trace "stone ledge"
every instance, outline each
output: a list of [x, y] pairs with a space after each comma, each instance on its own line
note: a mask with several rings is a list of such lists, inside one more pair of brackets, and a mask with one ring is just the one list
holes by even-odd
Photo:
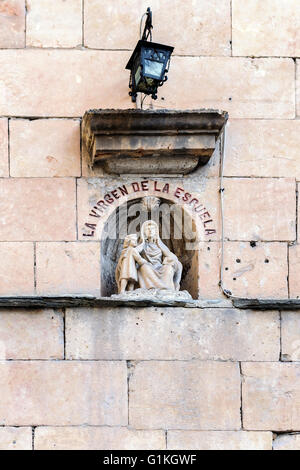
[[137, 299], [127, 300], [108, 297], [83, 296], [71, 295], [69, 296], [29, 296], [7, 297], [0, 297], [0, 308], [8, 307], [25, 308], [23, 307], [34, 308], [53, 308], [76, 307], [116, 307], [120, 306], [127, 307], [146, 307], [157, 306], [172, 307], [195, 308], [222, 308], [235, 307], [241, 309], [264, 310], [300, 310], [300, 299], [255, 299], [237, 298], [217, 299], [192, 299], [188, 301], [181, 299], [174, 300], [166, 299]]
[[234, 307], [242, 309], [267, 310], [283, 310], [300, 309], [300, 299], [265, 299], [235, 298], [231, 298]]
[[215, 110], [191, 110], [187, 111], [167, 110], [149, 110], [131, 109], [121, 110], [100, 109], [87, 111], [83, 117], [82, 130], [82, 137], [90, 156], [91, 165], [100, 162], [106, 172], [117, 174], [188, 174], [198, 166], [207, 163], [215, 149], [217, 140], [228, 117], [227, 112]]
[[179, 299], [177, 300], [162, 300], [139, 299], [131, 300], [115, 299], [111, 297], [78, 296], [73, 295], [71, 296], [31, 296], [9, 297], [0, 297], [0, 308], [5, 307], [15, 307], [46, 308], [50, 307], [54, 308], [75, 307], [108, 307], [116, 307], [120, 306], [135, 307], [162, 306], [168, 307], [201, 308], [221, 308], [232, 307], [232, 303], [229, 299], [203, 300], [190, 300], [188, 301]]

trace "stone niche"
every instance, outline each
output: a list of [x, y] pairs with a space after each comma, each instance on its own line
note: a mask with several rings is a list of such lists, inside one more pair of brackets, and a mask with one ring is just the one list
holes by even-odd
[[187, 111], [165, 110], [142, 110], [138, 109], [116, 110], [100, 110], [88, 110], [83, 117], [82, 137], [89, 154], [91, 167], [96, 164], [101, 165], [104, 171], [109, 174], [158, 174], [162, 175], [187, 174], [192, 172], [198, 167], [207, 163], [215, 149], [217, 140], [228, 117], [227, 112], [211, 110], [191, 110]]
[[[161, 194], [151, 198], [159, 201], [153, 212], [148, 206], [150, 190], [137, 191], [124, 197], [124, 203], [118, 199], [118, 205], [113, 211], [113, 205], [107, 214], [108, 204], [114, 204], [114, 198], [105, 195], [96, 202], [93, 208], [94, 221], [88, 227], [94, 227], [95, 217], [101, 217], [101, 236], [97, 228], [97, 235], [101, 241], [101, 297], [132, 301], [143, 296], [153, 295], [155, 299], [163, 297], [170, 301], [198, 299], [199, 295], [199, 230], [200, 212], [203, 211], [203, 218], [212, 219], [204, 203], [200, 188], [205, 186], [205, 175], [200, 168], [207, 163], [216, 149], [220, 135], [226, 123], [228, 116], [226, 112], [211, 110], [191, 110], [187, 111], [165, 110], [91, 110], [86, 112], [83, 119], [82, 132], [83, 142], [88, 152], [91, 167], [101, 166], [103, 186], [109, 188], [113, 183], [127, 188], [136, 184], [131, 182], [134, 174], [135, 181], [156, 177], [162, 182], [166, 180], [179, 186], [187, 184], [189, 192], [199, 194], [198, 199], [190, 193], [189, 197], [197, 203], [189, 206], [180, 200], [173, 188], [168, 195]], [[149, 233], [145, 236], [143, 224], [150, 221], [155, 232], [153, 239]], [[204, 225], [214, 221], [204, 220]], [[180, 290], [178, 281], [181, 277]], [[122, 276], [117, 273], [122, 270]]]
[[[160, 237], [164, 244], [177, 256], [183, 267], [180, 288], [181, 291], [187, 290], [194, 299], [198, 299], [198, 282], [199, 278], [197, 240], [197, 231], [193, 218], [179, 205], [175, 204], [171, 201], [160, 197], [160, 206], [151, 212], [151, 219], [155, 221], [159, 228]], [[142, 210], [143, 204], [142, 198], [136, 198], [118, 207], [107, 220], [103, 230], [104, 235], [101, 244], [101, 296], [108, 297], [117, 293], [117, 287], [115, 277], [116, 266], [122, 250], [124, 239], [122, 234], [128, 227], [128, 233], [140, 233], [142, 223], [149, 219], [149, 213]], [[112, 229], [117, 228], [113, 238], [108, 237]], [[122, 214], [122, 209], [126, 207], [125, 217]], [[136, 207], [139, 214], [136, 218]]]

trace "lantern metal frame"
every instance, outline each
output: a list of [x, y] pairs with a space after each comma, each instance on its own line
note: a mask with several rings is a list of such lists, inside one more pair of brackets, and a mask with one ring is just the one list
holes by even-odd
[[[173, 51], [174, 47], [152, 42], [152, 31], [153, 27], [152, 22], [152, 13], [149, 7], [146, 13], [147, 17], [142, 37], [138, 42], [126, 66], [126, 69], [130, 70], [129, 88], [132, 90], [129, 93], [134, 103], [136, 101], [137, 93], [140, 92], [146, 95], [151, 95], [152, 99], [157, 99], [157, 88], [163, 85], [166, 80], [170, 65], [170, 58]], [[151, 72], [151, 66], [153, 67], [154, 63], [159, 64], [158, 73], [160, 70], [160, 74]]]

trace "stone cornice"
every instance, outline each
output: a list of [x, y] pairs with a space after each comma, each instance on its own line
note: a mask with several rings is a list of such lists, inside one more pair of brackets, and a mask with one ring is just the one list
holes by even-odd
[[101, 109], [87, 111], [83, 117], [82, 130], [82, 138], [90, 156], [90, 162], [92, 166], [99, 161], [108, 173], [151, 174], [188, 174], [198, 166], [207, 163], [213, 152], [222, 129], [228, 118], [227, 112], [207, 109], [181, 111], [177, 110], [148, 110], [132, 109], [118, 110]]

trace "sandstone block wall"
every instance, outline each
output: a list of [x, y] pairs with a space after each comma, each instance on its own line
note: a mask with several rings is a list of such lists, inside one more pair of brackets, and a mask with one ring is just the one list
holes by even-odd
[[[0, 449], [63, 449], [67, 448], [176, 449], [271, 449], [300, 448], [300, 410], [299, 379], [300, 341], [298, 311], [257, 311], [233, 309], [220, 290], [220, 163], [218, 150], [202, 173], [203, 177], [175, 178], [171, 182], [201, 195], [214, 218], [216, 234], [199, 242], [199, 298], [220, 300], [218, 308], [114, 308], [43, 309], [0, 309]], [[82, 236], [89, 212], [97, 200], [120, 184], [117, 178], [106, 179], [100, 167], [90, 168], [80, 139], [81, 117], [89, 108], [129, 108], [127, 61], [138, 38], [140, 17], [149, 5], [149, 1], [52, 0], [0, 0], [0, 271], [0, 296], [83, 294], [99, 296], [101, 279], [100, 265], [101, 247], [99, 240]], [[175, 46], [168, 81], [159, 91], [158, 101], [145, 100], [145, 107], [182, 109], [211, 108], [227, 110], [230, 117], [227, 127], [224, 172], [224, 218], [225, 226], [224, 287], [239, 297], [300, 298], [300, 243], [299, 239], [300, 127], [300, 6], [298, 0], [167, 0], [152, 0], [154, 40]]]

